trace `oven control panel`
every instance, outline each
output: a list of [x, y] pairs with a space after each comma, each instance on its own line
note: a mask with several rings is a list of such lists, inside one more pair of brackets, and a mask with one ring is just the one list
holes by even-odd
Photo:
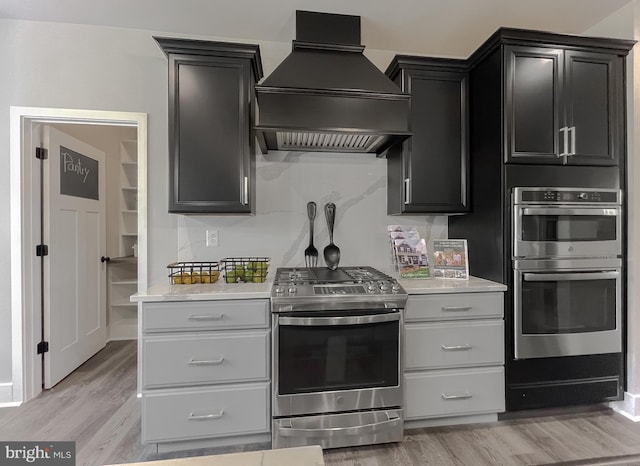
[[324, 296], [357, 295], [364, 295], [399, 294], [405, 292], [397, 281], [384, 281], [356, 282], [349, 284], [310, 284], [304, 283], [274, 284], [273, 293], [277, 296], [292, 296], [296, 295], [307, 296]]
[[514, 188], [514, 203], [518, 204], [522, 203], [527, 204], [531, 203], [540, 204], [620, 204], [620, 190], [612, 189], [569, 188], [524, 188]]

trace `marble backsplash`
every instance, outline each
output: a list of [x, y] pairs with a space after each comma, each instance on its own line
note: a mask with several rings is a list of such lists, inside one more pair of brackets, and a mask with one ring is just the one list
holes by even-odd
[[[314, 243], [319, 252], [319, 266], [324, 266], [322, 251], [329, 241], [324, 208], [326, 202], [336, 203], [336, 217], [333, 240], [341, 249], [340, 265], [369, 265], [392, 274], [392, 268], [386, 230], [388, 224], [414, 225], [426, 240], [447, 237], [447, 222], [445, 216], [387, 216], [386, 211], [386, 159], [377, 158], [371, 154], [309, 153], [274, 151], [266, 155], [256, 155], [256, 182], [257, 200], [255, 216], [237, 215], [181, 215], [178, 219], [178, 261], [206, 261], [235, 256], [269, 256], [272, 267], [289, 266], [304, 266], [304, 249], [308, 246], [309, 234], [306, 204], [312, 200], [318, 204]], [[207, 228], [218, 230], [219, 246], [207, 248], [205, 238]]]

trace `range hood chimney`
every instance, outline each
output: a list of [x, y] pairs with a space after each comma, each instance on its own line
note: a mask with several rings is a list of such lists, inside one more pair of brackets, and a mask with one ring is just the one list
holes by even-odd
[[410, 137], [409, 118], [410, 95], [402, 92], [390, 79], [363, 55], [360, 31], [360, 17], [297, 10], [296, 15], [296, 38], [293, 42], [292, 52], [256, 89], [259, 113], [256, 127], [259, 144], [263, 153], [274, 150], [354, 152], [383, 154], [389, 147]]

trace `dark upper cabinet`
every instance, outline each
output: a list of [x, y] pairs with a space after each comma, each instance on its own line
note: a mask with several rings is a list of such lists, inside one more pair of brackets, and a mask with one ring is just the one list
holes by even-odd
[[525, 45], [506, 45], [504, 49], [505, 71], [505, 106], [506, 162], [511, 163], [530, 163], [578, 165], [618, 165], [623, 150], [624, 130], [621, 126], [623, 121], [624, 93], [623, 58], [613, 53], [594, 52], [586, 48], [560, 46], [552, 43], [542, 47], [537, 44]]
[[169, 101], [169, 213], [255, 213], [255, 137], [253, 127], [255, 108], [254, 85], [262, 76], [259, 48], [255, 45], [163, 38], [155, 38], [168, 57]]
[[463, 213], [469, 211], [468, 194], [468, 111], [467, 107], [468, 77], [466, 62], [462, 60], [400, 56], [396, 56], [385, 73], [404, 91], [411, 94], [410, 120], [412, 136], [402, 144], [393, 147], [387, 152], [388, 176], [387, 188], [388, 214], [432, 213], [437, 214]]

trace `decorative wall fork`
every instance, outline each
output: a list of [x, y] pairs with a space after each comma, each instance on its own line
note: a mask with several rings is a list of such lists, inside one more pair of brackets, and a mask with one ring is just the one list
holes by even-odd
[[318, 251], [313, 243], [314, 231], [314, 219], [315, 221], [317, 207], [315, 202], [311, 201], [307, 203], [307, 212], [309, 220], [309, 246], [304, 250], [305, 258], [305, 263], [306, 267], [316, 267], [318, 260]]

